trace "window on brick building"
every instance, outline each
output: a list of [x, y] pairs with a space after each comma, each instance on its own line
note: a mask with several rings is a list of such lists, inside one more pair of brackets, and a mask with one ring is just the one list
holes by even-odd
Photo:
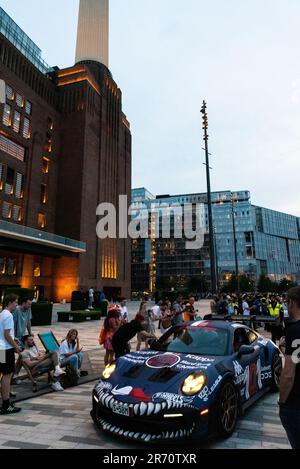
[[30, 139], [31, 134], [30, 131], [30, 120], [28, 118], [24, 118], [23, 129], [23, 137], [27, 139]]
[[7, 169], [5, 185], [5, 193], [8, 195], [13, 195], [14, 189], [14, 184], [15, 172], [13, 168], [8, 167]]
[[17, 173], [16, 175], [15, 188], [15, 197], [19, 199], [23, 198], [23, 176], [21, 173]]
[[32, 111], [32, 103], [30, 101], [26, 100], [25, 106], [25, 110], [26, 114], [31, 115]]
[[42, 171], [44, 174], [48, 174], [49, 172], [50, 160], [48, 158], [44, 157], [43, 156], [42, 163]]
[[12, 213], [12, 217], [13, 221], [20, 222], [22, 221], [22, 208], [18, 206], [13, 206]]
[[46, 215], [41, 213], [39, 213], [38, 216], [38, 227], [41, 229], [45, 229], [46, 225]]
[[4, 189], [3, 188], [4, 176], [5, 167], [3, 163], [0, 163], [0, 190]]
[[16, 103], [18, 107], [22, 108], [24, 105], [23, 96], [17, 93], [16, 96]]
[[14, 116], [13, 123], [13, 127], [12, 125], [13, 130], [17, 133], [19, 133], [20, 129], [21, 114], [17, 111], [15, 111]]
[[45, 184], [41, 184], [41, 204], [46, 204], [47, 202], [47, 185]]
[[6, 219], [10, 219], [12, 215], [12, 204], [5, 202], [3, 202], [2, 207], [2, 217]]
[[7, 99], [12, 101], [13, 99], [14, 101], [14, 93], [12, 87], [8, 85], [6, 85], [6, 95]]
[[3, 124], [6, 126], [11, 126], [11, 119], [12, 109], [10, 105], [6, 104], [4, 105], [3, 120]]

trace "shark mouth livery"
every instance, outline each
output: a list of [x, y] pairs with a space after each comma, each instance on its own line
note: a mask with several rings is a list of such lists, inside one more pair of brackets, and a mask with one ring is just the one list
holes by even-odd
[[270, 389], [278, 389], [281, 361], [278, 348], [270, 341], [264, 338], [243, 324], [234, 324], [224, 321], [215, 321], [211, 320], [175, 326], [152, 345], [150, 350], [130, 353], [118, 359], [116, 363], [107, 367], [104, 371], [101, 379], [94, 388], [91, 415], [97, 426], [104, 431], [115, 436], [138, 442], [151, 444], [189, 439], [204, 439], [211, 435], [221, 435], [227, 437], [233, 433], [241, 410], [248, 407]]

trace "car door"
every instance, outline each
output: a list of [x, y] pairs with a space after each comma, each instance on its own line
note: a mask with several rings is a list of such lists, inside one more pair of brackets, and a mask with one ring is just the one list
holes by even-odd
[[[259, 347], [254, 345], [255, 343], [250, 344], [247, 328], [243, 327], [235, 329], [234, 336], [234, 362], [233, 360], [236, 384], [238, 385], [240, 392], [242, 403], [247, 401], [257, 393], [261, 383], [261, 370], [260, 372], [261, 365], [259, 353]], [[239, 356], [238, 351], [242, 345], [248, 346], [253, 345], [254, 351], [250, 354]]]

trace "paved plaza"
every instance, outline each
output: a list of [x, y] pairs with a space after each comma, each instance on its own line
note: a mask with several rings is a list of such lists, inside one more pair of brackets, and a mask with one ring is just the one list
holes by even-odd
[[[66, 390], [62, 393], [50, 393], [21, 402], [22, 411], [19, 415], [10, 417], [0, 417], [0, 449], [9, 448], [30, 448], [53, 449], [60, 448], [73, 449], [77, 448], [96, 449], [118, 449], [143, 448], [142, 445], [121, 440], [105, 434], [96, 429], [90, 417], [92, 389], [95, 383], [91, 382], [71, 389]], [[277, 394], [268, 394], [248, 411], [238, 424], [236, 431], [230, 439], [223, 441], [217, 441], [200, 445], [193, 444], [192, 448], [250, 448], [257, 449], [280, 448], [286, 449], [290, 448], [287, 438], [278, 417]], [[79, 330], [79, 335], [95, 375], [100, 376], [103, 367], [104, 349], [98, 345], [99, 332], [104, 320], [74, 325]], [[51, 328], [58, 340], [62, 340], [70, 328], [74, 327], [73, 323], [57, 323], [54, 312], [54, 323]], [[197, 305], [202, 316], [209, 311], [209, 302], [202, 302]], [[129, 303], [129, 314], [132, 319], [138, 308], [138, 303]], [[33, 328], [35, 333], [51, 329], [48, 327]], [[61, 310], [61, 305], [55, 305], [55, 311]], [[182, 449], [188, 449], [188, 444], [184, 443]], [[13, 388], [18, 393], [18, 386]]]

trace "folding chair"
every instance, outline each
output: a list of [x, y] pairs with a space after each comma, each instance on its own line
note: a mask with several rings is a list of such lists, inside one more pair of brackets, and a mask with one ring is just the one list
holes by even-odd
[[60, 345], [58, 341], [54, 335], [52, 331], [51, 331], [39, 334], [38, 335], [38, 336], [47, 353], [55, 352], [56, 351], [58, 352]]

